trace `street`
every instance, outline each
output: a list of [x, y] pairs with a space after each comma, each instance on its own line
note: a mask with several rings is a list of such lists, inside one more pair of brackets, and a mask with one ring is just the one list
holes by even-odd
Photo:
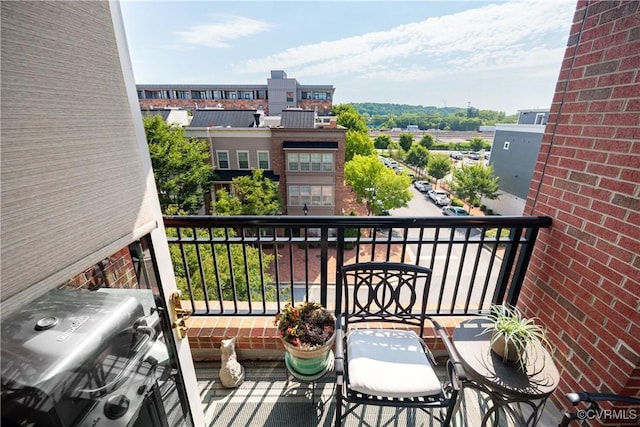
[[[492, 253], [480, 244], [480, 233], [475, 229], [440, 229], [437, 240], [435, 236], [435, 230], [425, 229], [421, 238], [419, 229], [409, 229], [408, 240], [420, 240], [421, 243], [406, 243], [405, 262], [426, 266], [431, 268], [433, 272], [428, 299], [428, 311], [432, 313], [437, 311], [445, 313], [459, 311], [469, 304], [470, 309], [479, 308], [488, 308], [492, 298], [501, 263], [499, 258], [492, 258]], [[411, 186], [413, 197], [407, 207], [390, 210], [391, 215], [401, 217], [442, 217], [441, 208], [432, 203], [426, 193], [421, 193]], [[376, 230], [376, 249], [385, 246], [389, 238], [388, 233], [392, 233], [392, 238], [402, 239], [404, 230]], [[303, 300], [306, 292], [303, 284], [294, 286], [294, 294], [297, 301]], [[319, 286], [313, 285], [309, 287], [309, 299], [319, 301]], [[333, 285], [329, 285], [328, 296], [332, 300], [335, 292]], [[469, 294], [469, 289], [473, 284], [473, 290]], [[421, 291], [416, 297], [422, 298]], [[331, 307], [334, 301], [328, 301]]]
[[[500, 259], [495, 259], [491, 264], [491, 252], [479, 244], [480, 234], [477, 229], [441, 229], [437, 240], [454, 240], [452, 244], [445, 243], [434, 245], [431, 241], [435, 238], [434, 230], [425, 230], [421, 240], [430, 242], [419, 244], [408, 244], [408, 263], [415, 263], [419, 257], [417, 264], [432, 268], [433, 272], [431, 287], [428, 299], [430, 308], [434, 308], [439, 305], [446, 310], [454, 310], [465, 306], [469, 297], [471, 307], [478, 306], [481, 300], [484, 307], [491, 301], [500, 267]], [[421, 193], [411, 186], [413, 197], [407, 207], [391, 210], [391, 216], [412, 217], [442, 217], [442, 208], [436, 205], [431, 201], [426, 193]], [[420, 230], [410, 228], [408, 237], [418, 239]], [[468, 290], [472, 283], [474, 288], [470, 296]], [[471, 241], [465, 246], [464, 241]]]

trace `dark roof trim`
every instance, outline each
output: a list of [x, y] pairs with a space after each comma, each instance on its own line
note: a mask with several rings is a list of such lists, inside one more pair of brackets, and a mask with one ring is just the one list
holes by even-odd
[[283, 141], [283, 149], [333, 149], [338, 150], [338, 141]]

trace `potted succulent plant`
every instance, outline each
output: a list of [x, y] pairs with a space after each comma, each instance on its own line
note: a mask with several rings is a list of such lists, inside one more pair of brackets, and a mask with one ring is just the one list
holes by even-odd
[[542, 326], [536, 323], [535, 319], [525, 318], [517, 308], [504, 305], [493, 305], [490, 310], [488, 317], [492, 324], [488, 329], [493, 333], [490, 340], [491, 350], [501, 357], [504, 362], [518, 362], [522, 371], [526, 370], [526, 366], [529, 359], [530, 349], [533, 344], [537, 342], [546, 347], [550, 347], [545, 330]]
[[313, 302], [304, 302], [297, 305], [286, 304], [282, 311], [276, 315], [275, 322], [282, 341], [287, 352], [285, 360], [290, 367], [302, 375], [314, 375], [326, 370], [329, 363], [329, 354], [335, 338], [335, 315], [320, 304]]

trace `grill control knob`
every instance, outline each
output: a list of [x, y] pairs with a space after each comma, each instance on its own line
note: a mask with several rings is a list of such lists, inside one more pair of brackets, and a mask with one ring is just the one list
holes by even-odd
[[125, 395], [118, 394], [110, 396], [105, 403], [104, 410], [106, 417], [113, 420], [117, 419], [123, 416], [127, 411], [129, 407], [130, 401]]

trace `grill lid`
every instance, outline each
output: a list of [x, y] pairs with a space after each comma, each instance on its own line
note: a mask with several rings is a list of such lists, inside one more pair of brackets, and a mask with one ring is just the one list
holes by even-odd
[[63, 393], [65, 388], [82, 386], [75, 378], [79, 372], [87, 373], [101, 363], [99, 359], [111, 355], [127, 355], [135, 345], [133, 323], [145, 314], [141, 304], [134, 298], [115, 294], [80, 290], [53, 290], [2, 320], [1, 331], [0, 359], [3, 391], [27, 388], [35, 388], [44, 393]]

